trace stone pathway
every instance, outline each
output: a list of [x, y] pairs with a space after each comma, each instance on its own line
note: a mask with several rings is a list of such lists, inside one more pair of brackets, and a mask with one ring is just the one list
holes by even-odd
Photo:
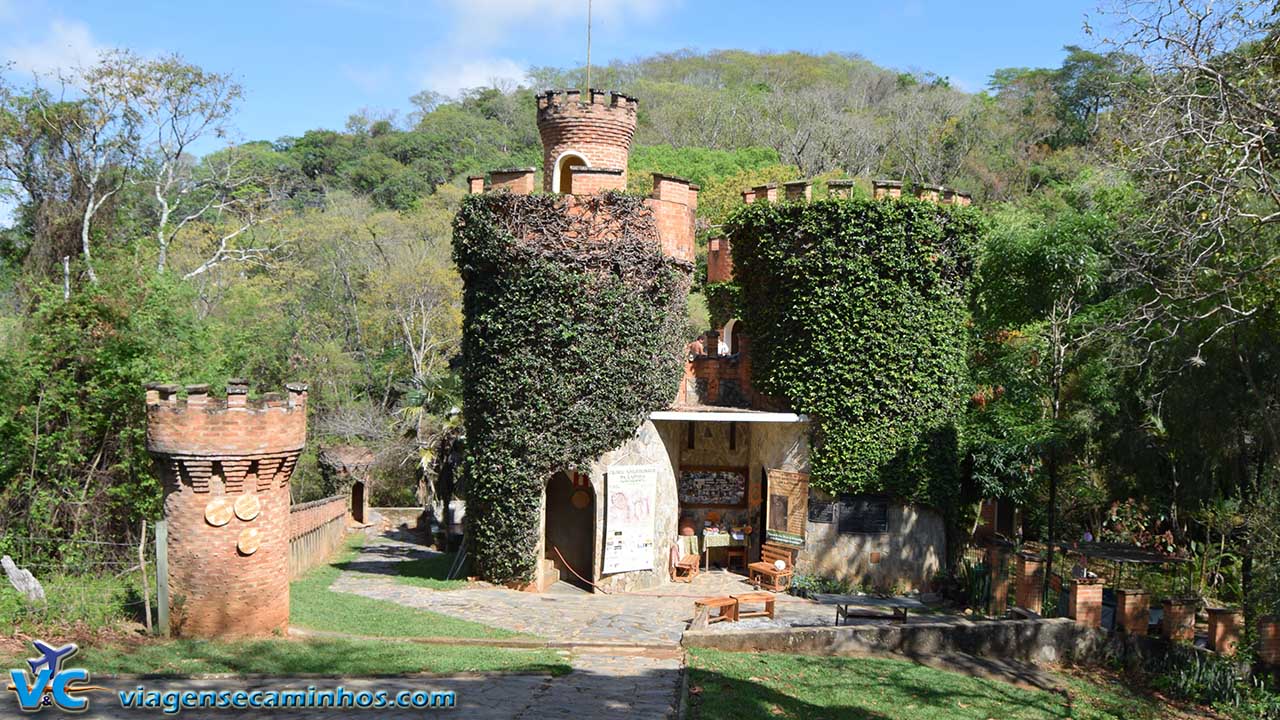
[[[399, 562], [433, 556], [436, 552], [389, 534], [366, 546], [330, 588], [335, 591], [345, 592], [439, 613], [513, 631], [565, 642], [624, 643], [642, 645], [677, 645], [693, 614], [695, 598], [752, 590], [741, 575], [718, 571], [704, 572], [692, 584], [668, 586], [657, 590], [608, 595], [587, 593], [562, 583], [548, 593], [532, 594], [483, 584], [458, 590], [439, 591], [403, 584], [395, 580]], [[832, 625], [835, 615], [835, 608], [781, 594], [777, 598], [774, 620], [753, 617], [736, 624], [719, 622], [710, 628], [725, 632], [778, 628]], [[868, 624], [887, 621], [865, 620]]]
[[[434, 715], [481, 720], [496, 720], [573, 717], [585, 720], [608, 720], [632, 718], [643, 720], [675, 720], [683, 661], [679, 652], [655, 653], [651, 651], [620, 654], [574, 653], [572, 673], [557, 678], [531, 674], [479, 674], [451, 677], [440, 676], [371, 678], [250, 678], [174, 679], [94, 676], [94, 684], [128, 692], [143, 684], [147, 689], [167, 692], [241, 690], [306, 690], [310, 685], [322, 691], [340, 686], [352, 692], [386, 690], [392, 698], [400, 691], [455, 691], [456, 707], [449, 709], [297, 709], [213, 710], [183, 709], [177, 718], [225, 718], [235, 716], [288, 720], [350, 718], [397, 720]], [[123, 709], [115, 693], [93, 692], [89, 710], [78, 717], [116, 720], [166, 716], [158, 709]], [[0, 705], [0, 718], [24, 717], [13, 705]]]

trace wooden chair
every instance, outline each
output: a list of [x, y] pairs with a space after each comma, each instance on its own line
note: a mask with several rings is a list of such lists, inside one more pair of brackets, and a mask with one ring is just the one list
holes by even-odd
[[726, 569], [732, 570], [735, 565], [735, 561], [745, 572], [747, 565], [747, 548], [744, 546], [728, 546], [726, 549]]
[[[794, 574], [794, 557], [796, 550], [779, 544], [765, 542], [762, 546], [761, 554], [762, 560], [748, 565], [749, 581], [758, 589], [764, 588], [774, 592], [781, 592], [787, 589]], [[783, 569], [779, 570], [774, 565], [779, 559], [785, 563]]]

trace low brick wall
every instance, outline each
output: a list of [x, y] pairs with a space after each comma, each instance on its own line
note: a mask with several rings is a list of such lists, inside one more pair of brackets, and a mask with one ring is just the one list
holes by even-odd
[[291, 578], [296, 578], [311, 568], [325, 561], [336, 548], [340, 546], [345, 536], [348, 499], [344, 494], [296, 505], [290, 508], [290, 553], [289, 562]]

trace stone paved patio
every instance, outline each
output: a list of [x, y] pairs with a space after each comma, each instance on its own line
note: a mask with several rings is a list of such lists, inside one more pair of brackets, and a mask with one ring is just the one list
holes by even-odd
[[[677, 645], [693, 615], [695, 598], [750, 591], [744, 576], [722, 571], [703, 572], [693, 583], [668, 585], [649, 591], [610, 595], [588, 593], [561, 582], [547, 593], [531, 594], [479, 583], [465, 589], [440, 591], [402, 584], [395, 579], [398, 562], [433, 556], [436, 552], [392, 534], [380, 537], [366, 547], [331, 586], [331, 590], [351, 593], [558, 641], [627, 643], [645, 645]], [[784, 594], [778, 594], [774, 620], [753, 617], [737, 623], [715, 623], [712, 630], [727, 632], [772, 628], [832, 625], [835, 617], [835, 608]], [[861, 622], [877, 623], [888, 621], [869, 619]]]

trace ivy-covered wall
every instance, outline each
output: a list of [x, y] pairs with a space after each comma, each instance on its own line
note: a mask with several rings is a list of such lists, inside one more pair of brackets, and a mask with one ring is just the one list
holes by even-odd
[[812, 417], [812, 483], [829, 492], [884, 492], [911, 501], [948, 507], [960, 488], [960, 444], [955, 422], [967, 394], [968, 287], [976, 246], [984, 227], [980, 214], [972, 209], [908, 200], [847, 199], [799, 203], [753, 203], [739, 208], [724, 226], [732, 246], [739, 306], [737, 312], [751, 332], [754, 382], [759, 390], [789, 399], [794, 409]]
[[469, 551], [480, 575], [494, 582], [530, 581], [536, 569], [541, 495], [545, 480], [557, 469], [583, 465], [632, 436], [649, 412], [667, 407], [676, 393], [683, 371], [685, 309], [691, 266], [661, 254], [654, 217], [639, 197], [617, 193], [575, 198], [501, 193], [468, 196], [454, 222], [454, 258], [464, 282], [463, 362], [464, 412], [468, 452], [465, 467]]

